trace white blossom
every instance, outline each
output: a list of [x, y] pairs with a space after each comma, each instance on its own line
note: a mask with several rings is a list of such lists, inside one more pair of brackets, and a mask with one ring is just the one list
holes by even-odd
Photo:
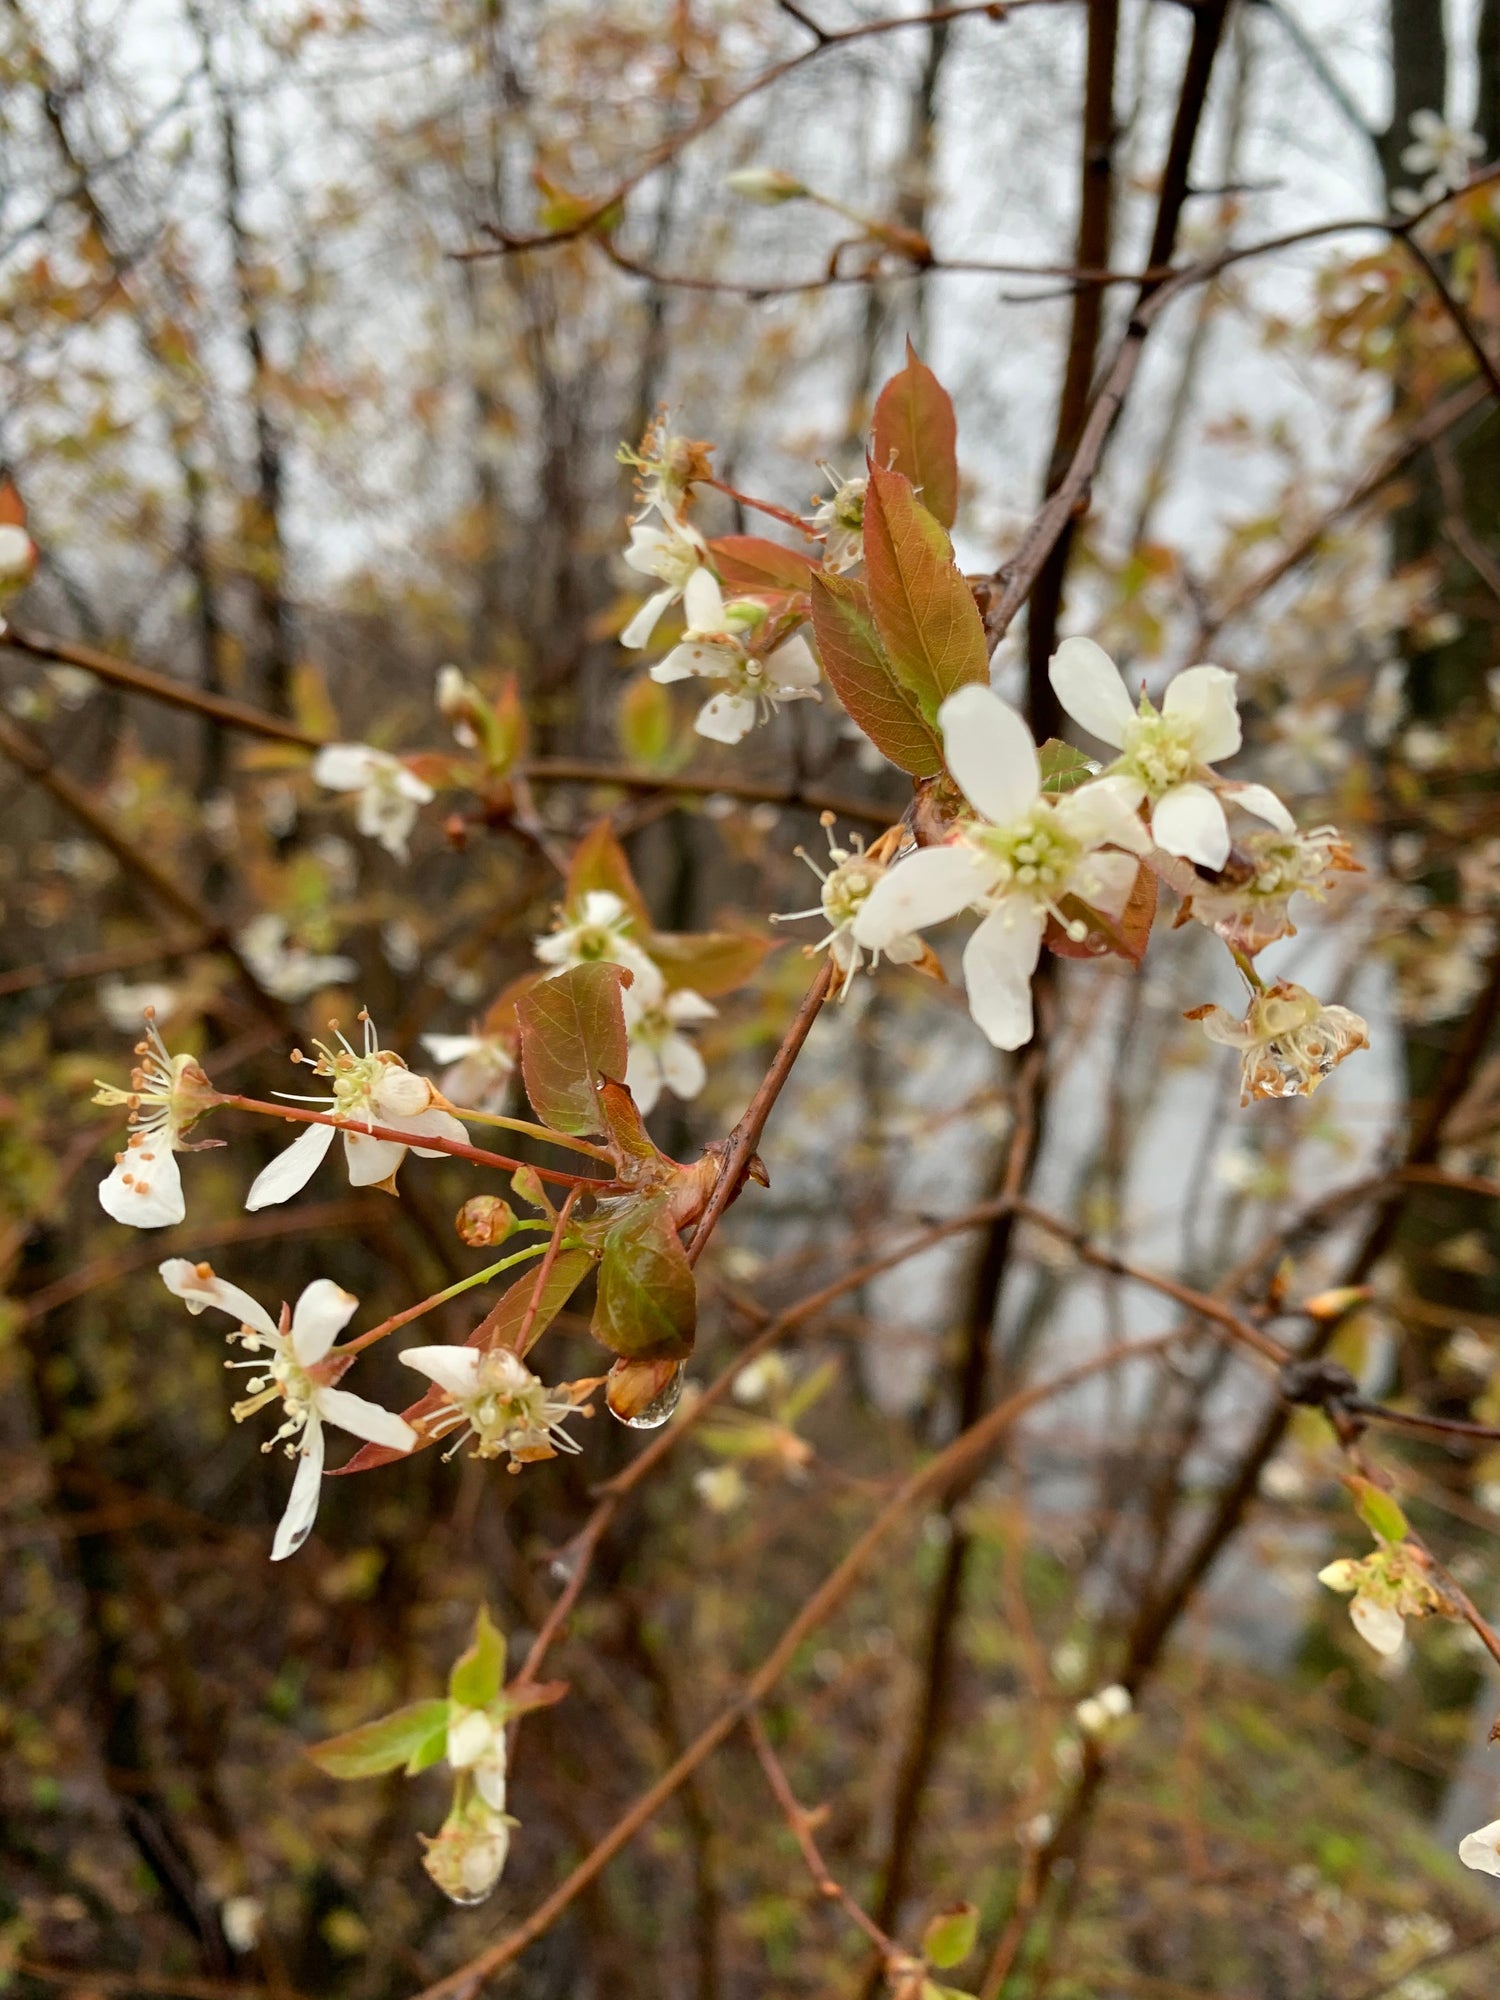
[[1495, 1876], [1500, 1876], [1500, 1820], [1496, 1820], [1464, 1837], [1458, 1846], [1458, 1858], [1466, 1867]]
[[689, 607], [690, 623], [681, 643], [649, 670], [653, 679], [664, 684], [695, 677], [726, 682], [725, 691], [713, 696], [700, 711], [694, 728], [705, 737], [729, 745], [737, 744], [761, 720], [768, 720], [780, 706], [799, 699], [821, 699], [819, 667], [805, 639], [797, 632], [763, 655], [752, 650], [753, 635], [766, 621], [765, 607], [751, 600], [735, 600], [726, 605], [716, 579], [701, 571], [702, 582], [695, 578], [695, 600]]
[[648, 1115], [658, 1102], [663, 1087], [685, 1102], [695, 1098], [704, 1087], [707, 1072], [701, 1054], [683, 1031], [685, 1026], [717, 1017], [717, 1008], [697, 993], [683, 988], [654, 999], [644, 997], [637, 999], [633, 986], [622, 995], [629, 1040], [626, 1083], [642, 1115]]
[[1401, 153], [1401, 166], [1414, 175], [1434, 175], [1439, 183], [1439, 193], [1462, 187], [1469, 178], [1472, 163], [1484, 156], [1485, 140], [1475, 131], [1450, 123], [1432, 108], [1421, 108], [1412, 113], [1408, 125], [1413, 137]]
[[402, 1363], [425, 1375], [444, 1392], [445, 1401], [423, 1422], [427, 1436], [438, 1437], [459, 1428], [450, 1456], [472, 1437], [475, 1457], [508, 1456], [512, 1472], [522, 1464], [555, 1456], [558, 1451], [577, 1453], [581, 1448], [564, 1427], [594, 1385], [592, 1381], [563, 1385], [555, 1396], [510, 1348], [499, 1347], [487, 1350], [461, 1345], [435, 1345], [409, 1349], [400, 1356]]
[[[469, 1135], [458, 1119], [438, 1102], [439, 1094], [429, 1080], [408, 1070], [398, 1055], [378, 1047], [373, 1022], [364, 1014], [364, 1050], [358, 1053], [340, 1032], [336, 1049], [317, 1041], [313, 1074], [331, 1079], [331, 1094], [299, 1100], [319, 1106], [332, 1116], [397, 1130], [410, 1135], [406, 1143], [376, 1137], [370, 1132], [343, 1130], [346, 1162], [352, 1187], [391, 1185], [409, 1147], [421, 1158], [442, 1157], [441, 1149], [423, 1148], [419, 1139], [437, 1137], [465, 1143]], [[337, 1127], [311, 1123], [255, 1180], [246, 1199], [246, 1209], [255, 1210], [284, 1201], [304, 1187], [333, 1144]]]
[[822, 533], [824, 542], [824, 568], [838, 574], [853, 568], [863, 559], [863, 521], [868, 479], [862, 475], [843, 480], [831, 467], [823, 466], [835, 489], [832, 495], [819, 503], [811, 517], [812, 525]]
[[[831, 928], [812, 950], [826, 949], [843, 976], [838, 998], [845, 999], [865, 961], [865, 948], [855, 939], [855, 920], [874, 887], [887, 872], [887, 865], [866, 855], [860, 835], [852, 835], [849, 849], [835, 843], [832, 813], [823, 816], [832, 868], [826, 871], [800, 847], [794, 850], [821, 882], [820, 904], [803, 911], [773, 914], [771, 922], [792, 922], [821, 915]], [[883, 954], [894, 963], [911, 964], [923, 958], [925, 948], [914, 932], [891, 934], [880, 948], [870, 947], [872, 970]]]
[[639, 1001], [659, 999], [664, 991], [663, 974], [635, 938], [636, 918], [621, 897], [609, 890], [590, 890], [571, 908], [562, 912], [552, 932], [534, 943], [536, 957], [557, 972], [585, 963], [600, 961], [622, 965], [633, 974], [632, 990]]
[[1189, 667], [1168, 685], [1160, 712], [1143, 696], [1137, 709], [1114, 662], [1093, 640], [1077, 637], [1064, 641], [1049, 664], [1049, 678], [1065, 711], [1087, 731], [1122, 753], [1106, 773], [1130, 784], [1134, 803], [1150, 802], [1152, 837], [1161, 849], [1218, 871], [1229, 855], [1230, 837], [1220, 793], [1229, 790], [1244, 809], [1289, 834], [1295, 825], [1284, 805], [1264, 786], [1217, 781], [1210, 767], [1239, 750], [1242, 738], [1233, 674], [1210, 664]]
[[128, 1107], [129, 1138], [99, 1190], [100, 1204], [112, 1219], [134, 1227], [159, 1227], [182, 1222], [186, 1212], [176, 1152], [193, 1149], [184, 1136], [217, 1099], [210, 1082], [194, 1057], [169, 1055], [149, 1007], [145, 1012], [145, 1037], [134, 1049], [139, 1059], [127, 1089], [97, 1082], [95, 1104]]
[[646, 647], [662, 614], [681, 598], [691, 627], [705, 615], [712, 616], [718, 595], [716, 580], [707, 565], [707, 546], [697, 530], [669, 513], [663, 515], [662, 525], [635, 523], [630, 527], [630, 545], [623, 554], [626, 564], [639, 573], [657, 578], [662, 586], [648, 598], [621, 633], [621, 644], [632, 649]]
[[301, 945], [289, 942], [287, 922], [273, 912], [261, 912], [237, 933], [236, 946], [263, 991], [289, 1002], [298, 1002], [323, 989], [348, 982], [358, 974], [357, 961], [342, 955], [313, 953]]
[[230, 1335], [256, 1359], [225, 1364], [230, 1368], [256, 1371], [246, 1385], [248, 1397], [232, 1407], [237, 1423], [279, 1399], [285, 1420], [263, 1451], [285, 1440], [287, 1455], [299, 1459], [292, 1490], [273, 1543], [271, 1560], [282, 1560], [301, 1547], [313, 1525], [318, 1505], [324, 1456], [323, 1426], [327, 1422], [360, 1438], [404, 1453], [417, 1443], [416, 1433], [400, 1416], [333, 1385], [328, 1356], [334, 1342], [358, 1306], [358, 1300], [328, 1278], [309, 1283], [279, 1326], [251, 1295], [216, 1276], [209, 1265], [176, 1258], [158, 1267], [164, 1283], [195, 1315], [210, 1306], [238, 1320], [240, 1331]]
[[504, 1721], [491, 1715], [487, 1710], [450, 1702], [446, 1748], [446, 1760], [455, 1771], [468, 1771], [480, 1798], [494, 1813], [503, 1813], [506, 1805], [506, 1735]]
[[459, 1104], [483, 1110], [502, 1110], [512, 1085], [515, 1069], [515, 1054], [512, 1039], [499, 1035], [487, 1035], [477, 1031], [468, 1034], [426, 1033], [419, 1038], [435, 1065], [440, 1066], [439, 1087], [443, 1095]]
[[361, 833], [376, 839], [394, 858], [404, 861], [408, 858], [407, 842], [421, 806], [434, 798], [435, 792], [394, 755], [361, 743], [338, 743], [325, 746], [316, 755], [311, 772], [316, 782], [328, 789], [356, 794], [356, 825]]
[[948, 769], [975, 813], [946, 844], [923, 848], [887, 871], [854, 917], [853, 939], [869, 949], [888, 950], [893, 939], [973, 908], [984, 914], [964, 950], [964, 973], [972, 1017], [996, 1046], [1012, 1050], [1029, 1041], [1033, 1030], [1031, 984], [1048, 915], [1077, 930], [1058, 906], [1072, 896], [1111, 920], [1121, 916], [1135, 882], [1138, 856], [1150, 845], [1133, 807], [1139, 789], [1128, 780], [1105, 777], [1052, 801], [1043, 797], [1037, 750], [1022, 718], [987, 687], [968, 686], [951, 695], [938, 712]]

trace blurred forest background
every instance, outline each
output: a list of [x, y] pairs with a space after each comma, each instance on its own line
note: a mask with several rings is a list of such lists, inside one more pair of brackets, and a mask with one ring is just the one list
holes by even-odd
[[[243, 1190], [284, 1134], [243, 1124], [186, 1166], [191, 1222], [141, 1236], [102, 1215], [95, 1185], [120, 1137], [89, 1093], [128, 1069], [144, 1003], [222, 1087], [268, 1095], [294, 1042], [363, 1007], [416, 1067], [423, 1032], [465, 1033], [554, 921], [557, 851], [609, 814], [662, 929], [754, 926], [808, 903], [822, 808], [868, 834], [899, 819], [909, 793], [825, 694], [729, 751], [692, 735], [693, 699], [645, 681], [617, 637], [643, 593], [620, 559], [632, 496], [617, 453], [664, 403], [727, 484], [801, 512], [862, 463], [873, 397], [912, 339], [958, 406], [963, 566], [995, 573], [1065, 465], [1134, 291], [992, 267], [1139, 269], [1387, 209], [1428, 176], [1403, 164], [1414, 112], [1437, 110], [1500, 152], [1500, 7], [1495, 0], [1068, 0], [887, 14], [875, 0], [0, 0], [0, 450], [40, 556], [0, 654], [0, 1231], [7, 1295], [0, 1313], [0, 1987], [20, 1995], [415, 1995], [524, 1918], [723, 1706], [899, 1483], [981, 1412], [1185, 1311], [1010, 1216], [965, 1231], [810, 1313], [609, 1522], [553, 1669], [571, 1693], [522, 1728], [509, 1801], [521, 1827], [495, 1900], [455, 1911], [420, 1871], [415, 1837], [442, 1809], [436, 1778], [336, 1786], [303, 1756], [310, 1741], [439, 1688], [484, 1600], [521, 1654], [553, 1604], [596, 1491], [643, 1443], [600, 1412], [581, 1452], [516, 1477], [441, 1454], [328, 1488], [315, 1536], [290, 1564], [265, 1559], [287, 1469], [229, 1420], [219, 1341], [162, 1294], [159, 1259], [199, 1256], [271, 1302], [331, 1275], [379, 1319], [474, 1267], [450, 1220], [475, 1179], [451, 1159], [406, 1169], [399, 1202], [325, 1178], [291, 1206], [246, 1217]], [[1147, 678], [1208, 658], [1239, 672], [1250, 774], [1351, 839], [1367, 871], [1270, 956], [1274, 969], [1366, 1014], [1374, 1043], [1312, 1099], [1239, 1108], [1236, 1066], [1179, 1016], [1230, 994], [1227, 963], [1198, 929], [1155, 940], [1144, 967], [1063, 966], [1044, 1079], [983, 1043], [955, 992], [892, 969], [820, 1019], [762, 1145], [772, 1186], [747, 1190], [705, 1263], [696, 1383], [791, 1305], [913, 1229], [993, 1197], [1017, 1153], [1018, 1110], [1040, 1129], [1027, 1190], [1092, 1244], [1261, 1313], [1348, 1279], [1375, 1288], [1331, 1348], [1371, 1395], [1462, 1422], [1500, 1415], [1500, 927], [1500, 481], [1495, 400], [1472, 343], [1500, 355], [1500, 215], [1486, 186], [1422, 226], [1458, 319], [1402, 239], [1367, 227], [1229, 266], [1162, 315], [1083, 517], [995, 658], [1000, 691], [1023, 702], [1059, 630], [1089, 632]], [[1051, 2000], [1481, 2000], [1500, 1978], [1500, 1887], [1457, 1866], [1456, 1836], [1500, 1812], [1494, 1668], [1460, 1624], [1425, 1623], [1389, 1661], [1365, 1647], [1315, 1571], [1362, 1546], [1326, 1418], [1292, 1406], [1188, 1309], [1190, 1339], [1037, 1405], [974, 1474], [914, 1509], [760, 1708], [830, 1870], [888, 1931], [912, 1939], [944, 1904], [977, 1903], [986, 1952], [945, 1978]], [[879, 1962], [810, 1879], [743, 1732], [730, 1735], [516, 1962], [505, 1989], [535, 2000], [725, 2000], [879, 1992]], [[447, 662], [494, 695], [514, 675], [530, 731], [514, 799], [485, 826], [426, 808], [403, 866], [311, 782], [306, 742], [335, 735], [408, 751], [449, 744], [431, 689]], [[652, 1119], [660, 1144], [689, 1159], [744, 1107], [811, 975], [789, 931], [700, 1036], [708, 1087]], [[1500, 1450], [1469, 1439], [1380, 1435], [1407, 1508], [1486, 1612], [1497, 1608]], [[153, 698], [149, 673], [283, 720], [285, 742]], [[1080, 1741], [1074, 1704], [1122, 1681], [1136, 1706], [1103, 1755]], [[773, 166], [848, 209], [737, 198], [727, 174]], [[1185, 189], [1163, 174], [1195, 65], [1210, 64]], [[539, 250], [508, 246], [626, 184], [606, 223]], [[400, 1408], [402, 1370], [382, 1351], [360, 1387]], [[426, 1337], [461, 1339], [474, 1315], [460, 1298]], [[713, 493], [708, 532], [756, 526]]]

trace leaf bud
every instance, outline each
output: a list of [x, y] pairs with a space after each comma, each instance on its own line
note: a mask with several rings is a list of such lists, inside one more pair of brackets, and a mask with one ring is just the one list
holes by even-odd
[[458, 1211], [455, 1223], [457, 1233], [462, 1241], [470, 1247], [487, 1247], [504, 1242], [518, 1226], [516, 1215], [507, 1202], [498, 1196], [480, 1195], [468, 1199]]

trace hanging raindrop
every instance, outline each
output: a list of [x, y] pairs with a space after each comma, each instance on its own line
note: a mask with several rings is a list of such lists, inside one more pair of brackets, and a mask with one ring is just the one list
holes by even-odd
[[649, 1430], [659, 1428], [669, 1420], [679, 1404], [685, 1379], [685, 1364], [678, 1364], [661, 1390], [635, 1413], [618, 1419], [632, 1428]]

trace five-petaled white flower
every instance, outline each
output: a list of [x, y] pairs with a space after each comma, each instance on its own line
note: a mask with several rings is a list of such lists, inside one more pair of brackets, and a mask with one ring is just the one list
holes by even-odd
[[624, 553], [624, 561], [637, 572], [657, 578], [663, 586], [646, 600], [620, 635], [622, 645], [632, 649], [646, 647], [663, 612], [682, 598], [689, 626], [698, 624], [705, 615], [711, 617], [716, 607], [717, 585], [707, 562], [707, 546], [696, 528], [664, 511], [661, 525], [635, 523], [630, 527], [630, 546]]
[[186, 1212], [176, 1152], [196, 1149], [185, 1142], [186, 1131], [218, 1100], [208, 1078], [193, 1056], [170, 1056], [155, 1024], [153, 1008], [144, 1009], [145, 1037], [134, 1049], [140, 1060], [131, 1077], [129, 1090], [98, 1082], [94, 1103], [128, 1107], [130, 1129], [126, 1147], [99, 1188], [100, 1204], [112, 1219], [136, 1227], [159, 1227], [182, 1222]]
[[975, 907], [985, 914], [963, 951], [964, 974], [972, 1016], [991, 1041], [1002, 1049], [1018, 1049], [1033, 1033], [1031, 982], [1049, 915], [1079, 935], [1082, 923], [1058, 907], [1072, 897], [1111, 920], [1121, 917], [1149, 842], [1133, 806], [1139, 788], [1122, 777], [1105, 777], [1052, 801], [1042, 796], [1038, 751], [1022, 718], [987, 687], [967, 686], [948, 698], [939, 710], [947, 767], [975, 813], [946, 844], [926, 847], [886, 871], [853, 918], [853, 940], [866, 948], [889, 951], [893, 940]]
[[1104, 775], [1129, 781], [1136, 802], [1150, 802], [1152, 837], [1161, 849], [1218, 871], [1229, 855], [1230, 835], [1219, 792], [1229, 793], [1244, 809], [1289, 834], [1295, 823], [1280, 800], [1265, 786], [1217, 781], [1209, 766], [1239, 750], [1242, 738], [1233, 674], [1212, 665], [1193, 666], [1178, 674], [1167, 687], [1160, 712], [1143, 696], [1135, 708], [1122, 677], [1107, 654], [1094, 641], [1077, 636], [1063, 642], [1049, 664], [1049, 677], [1063, 709], [1087, 731], [1122, 753]]
[[303, 1000], [328, 987], [343, 984], [357, 976], [358, 962], [344, 955], [313, 953], [302, 945], [290, 942], [286, 920], [273, 912], [262, 912], [245, 925], [237, 935], [235, 943], [263, 991], [290, 1002]]
[[751, 600], [735, 600], [726, 605], [716, 579], [706, 572], [694, 580], [695, 599], [689, 606], [690, 623], [682, 641], [649, 671], [660, 684], [695, 677], [726, 681], [728, 688], [705, 703], [694, 724], [697, 732], [716, 742], [738, 744], [759, 719], [768, 719], [782, 704], [799, 699], [821, 699], [819, 667], [805, 639], [797, 632], [763, 655], [750, 650], [753, 635], [766, 620], [765, 607]]
[[1465, 1836], [1458, 1846], [1458, 1858], [1466, 1867], [1500, 1877], [1500, 1819]]
[[501, 1035], [487, 1035], [476, 1031], [469, 1034], [425, 1033], [419, 1038], [435, 1064], [442, 1068], [438, 1086], [444, 1096], [460, 1104], [483, 1110], [501, 1110], [509, 1093], [515, 1070], [515, 1039]]
[[1462, 187], [1469, 177], [1472, 162], [1484, 157], [1485, 140], [1475, 131], [1452, 124], [1434, 109], [1422, 108], [1412, 113], [1409, 123], [1412, 139], [1401, 153], [1401, 164], [1410, 174], [1432, 174], [1440, 185], [1430, 199], [1436, 199], [1441, 193]]
[[622, 898], [608, 889], [586, 891], [577, 903], [562, 912], [553, 932], [535, 942], [535, 956], [557, 972], [596, 960], [621, 965], [633, 974], [633, 988], [638, 1000], [659, 998], [664, 990], [663, 974], [635, 938], [636, 918]]
[[[442, 1157], [442, 1149], [423, 1148], [420, 1139], [437, 1137], [464, 1144], [469, 1137], [465, 1128], [439, 1100], [440, 1095], [429, 1080], [408, 1070], [398, 1055], [380, 1048], [369, 1014], [363, 1014], [364, 1050], [358, 1053], [339, 1031], [337, 1049], [317, 1041], [314, 1074], [331, 1079], [332, 1094], [298, 1100], [324, 1107], [331, 1116], [392, 1129], [410, 1135], [404, 1143], [352, 1129], [343, 1130], [346, 1160], [351, 1186], [391, 1185], [409, 1147], [423, 1158]], [[331, 1125], [312, 1124], [257, 1176], [246, 1198], [246, 1208], [253, 1210], [280, 1203], [304, 1187], [331, 1147], [338, 1128]]]
[[364, 744], [336, 742], [318, 751], [311, 771], [316, 782], [333, 791], [357, 793], [356, 824], [361, 833], [374, 838], [397, 860], [408, 859], [407, 841], [422, 805], [431, 801], [436, 793], [396, 756]]
[[563, 1427], [598, 1380], [559, 1385], [559, 1393], [553, 1394], [510, 1348], [499, 1347], [483, 1351], [473, 1346], [439, 1345], [407, 1349], [400, 1361], [430, 1378], [444, 1393], [446, 1401], [423, 1421], [426, 1435], [436, 1438], [462, 1426], [448, 1457], [473, 1437], [475, 1457], [509, 1456], [511, 1472], [527, 1463], [582, 1449]]
[[299, 1460], [289, 1500], [273, 1541], [272, 1560], [281, 1560], [295, 1552], [306, 1539], [317, 1513], [324, 1456], [323, 1424], [328, 1422], [364, 1440], [405, 1453], [417, 1443], [416, 1431], [398, 1415], [332, 1384], [347, 1363], [328, 1359], [333, 1343], [356, 1309], [359, 1300], [328, 1279], [316, 1279], [303, 1290], [293, 1310], [283, 1307], [280, 1326], [246, 1291], [217, 1277], [208, 1264], [173, 1258], [158, 1267], [165, 1285], [196, 1314], [211, 1306], [238, 1320], [240, 1331], [227, 1337], [239, 1341], [256, 1360], [226, 1363], [226, 1367], [258, 1371], [246, 1385], [249, 1396], [232, 1407], [237, 1423], [279, 1399], [286, 1419], [263, 1450], [268, 1452], [285, 1439], [287, 1454]]
[[[874, 887], [888, 871], [885, 863], [865, 853], [861, 836], [853, 834], [850, 849], [836, 844], [833, 828], [834, 816], [830, 811], [822, 816], [833, 866], [827, 872], [799, 846], [795, 851], [821, 881], [820, 905], [802, 911], [772, 914], [771, 922], [791, 922], [821, 915], [831, 926], [826, 936], [809, 950], [828, 949], [833, 963], [843, 975], [839, 995], [840, 1001], [847, 997], [856, 974], [863, 968], [866, 948], [854, 937], [855, 920]], [[872, 970], [882, 953], [894, 963], [910, 964], [922, 960], [925, 948], [916, 934], [899, 932], [889, 935], [880, 947], [870, 947]]]
[[629, 1038], [626, 1083], [642, 1115], [650, 1115], [664, 1087], [684, 1102], [696, 1098], [706, 1083], [706, 1069], [700, 1052], [682, 1031], [685, 1026], [717, 1017], [717, 1008], [697, 993], [683, 988], [654, 998], [647, 996], [637, 999], [634, 986], [623, 993], [624, 1014]]

